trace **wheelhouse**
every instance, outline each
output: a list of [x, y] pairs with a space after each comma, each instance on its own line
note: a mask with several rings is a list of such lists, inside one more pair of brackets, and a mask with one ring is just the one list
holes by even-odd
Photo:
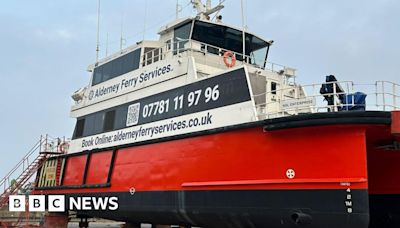
[[264, 67], [267, 60], [270, 43], [261, 39], [256, 36], [249, 33], [245, 33], [245, 50], [243, 50], [243, 32], [239, 30], [220, 24], [216, 24], [208, 22], [202, 21], [195, 21], [194, 24], [191, 39], [203, 43], [211, 45], [209, 46], [207, 52], [220, 55], [221, 51], [217, 49], [219, 48], [234, 52], [237, 60], [242, 61], [243, 59], [243, 53], [245, 53], [247, 63], [261, 67]]
[[[200, 20], [196, 18], [185, 18], [175, 22], [162, 28], [159, 33], [160, 37], [159, 41], [143, 41], [138, 43], [100, 61], [93, 65], [89, 66], [89, 71], [92, 72], [92, 79], [89, 87], [96, 88], [105, 86], [105, 91], [114, 89], [107, 82], [115, 78], [137, 71], [146, 72], [151, 68], [153, 64], [163, 60], [167, 61], [183, 55], [192, 56], [196, 62], [199, 75], [209, 75], [216, 72], [210, 68], [224, 70], [228, 67], [221, 63], [218, 65], [211, 65], [216, 60], [221, 61], [223, 55], [227, 52], [231, 52], [237, 61], [245, 63], [260, 69], [265, 69], [269, 50], [273, 41], [266, 41], [250, 33], [244, 33], [240, 30], [223, 24]], [[76, 139], [98, 134], [122, 129], [127, 127], [126, 123], [129, 101], [122, 103], [113, 103], [112, 105], [96, 110], [87, 108], [94, 111], [86, 111], [87, 114], [74, 116], [77, 120], [72, 139]], [[79, 104], [74, 107], [72, 111], [91, 106], [93, 104]], [[207, 66], [212, 66], [203, 72], [200, 65]], [[243, 37], [245, 37], [245, 45], [243, 45]]]
[[[245, 50], [243, 50], [243, 34], [241, 30], [221, 24], [189, 18], [175, 24], [168, 28], [160, 31], [160, 42], [153, 41], [144, 41], [117, 54], [97, 63], [88, 68], [93, 72], [92, 86], [96, 85], [161, 60], [165, 58], [169, 51], [174, 55], [193, 49], [194, 43], [200, 43], [200, 50], [205, 51], [209, 54], [222, 55], [227, 51], [233, 52], [238, 61], [243, 61], [243, 52], [245, 55], [245, 62], [260, 68], [265, 68], [267, 62], [268, 54], [272, 41], [266, 41], [250, 33], [245, 32]], [[191, 44], [189, 49], [188, 44]]]

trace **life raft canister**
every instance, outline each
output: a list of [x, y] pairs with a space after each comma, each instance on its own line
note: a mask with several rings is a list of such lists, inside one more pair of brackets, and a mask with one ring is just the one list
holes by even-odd
[[225, 65], [229, 68], [233, 68], [231, 67], [235, 66], [236, 60], [235, 54], [233, 52], [229, 51], [228, 51], [224, 53], [223, 58]]

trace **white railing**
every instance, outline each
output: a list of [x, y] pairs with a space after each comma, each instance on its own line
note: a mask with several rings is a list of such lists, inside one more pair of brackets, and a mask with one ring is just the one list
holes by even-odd
[[[400, 110], [400, 85], [389, 81], [378, 81], [372, 84], [356, 84], [350, 81], [344, 81], [340, 82], [332, 82], [319, 84], [315, 84], [284, 88], [273, 91], [255, 95], [252, 97], [257, 98], [261, 96], [266, 97], [267, 103], [256, 104], [256, 107], [259, 119], [265, 119], [296, 115], [303, 113], [338, 112], [362, 110], [371, 111], [389, 111]], [[365, 96], [365, 103], [357, 102], [354, 94], [361, 91]], [[332, 91], [321, 95], [321, 86], [330, 86]]]
[[[27, 179], [24, 181], [28, 181], [33, 178], [27, 174], [26, 175], [26, 171], [34, 168], [35, 162], [37, 162], [39, 158], [44, 158], [43, 156], [51, 157], [67, 153], [69, 140], [64, 138], [54, 138], [48, 135], [40, 136], [40, 139], [16, 165], [0, 180], [0, 196], [4, 196], [7, 190], [15, 190], [14, 186], [18, 184], [18, 180], [20, 180], [21, 175], [25, 173]], [[18, 186], [19, 188], [24, 186]]]
[[[384, 81], [378, 81], [373, 84], [356, 84], [350, 81], [344, 81], [340, 82], [334, 82], [301, 86], [292, 85], [274, 91], [253, 95], [254, 98], [260, 97], [265, 97], [267, 102], [262, 104], [256, 104], [256, 108], [258, 113], [258, 117], [262, 119], [292, 115], [296, 115], [300, 113], [334, 112], [345, 111], [352, 111], [357, 108], [362, 108], [367, 110], [391, 111], [400, 109], [400, 85], [392, 82]], [[232, 51], [204, 43], [193, 40], [181, 40], [177, 41], [171, 38], [163, 47], [153, 49], [141, 56], [142, 66], [149, 65], [158, 61], [170, 58], [174, 55], [179, 55], [184, 54], [198, 58], [199, 61], [205, 61], [205, 64], [215, 66], [222, 69], [226, 68], [222, 60], [224, 53], [230, 51], [236, 56], [237, 65], [243, 63], [243, 53], [237, 53]], [[246, 64], [262, 69], [282, 74], [288, 70], [294, 69], [270, 62], [261, 62], [261, 64], [253, 64], [251, 56], [245, 56], [244, 60]], [[360, 91], [366, 95], [365, 104], [359, 104], [355, 101], [355, 97], [350, 95]], [[320, 94], [321, 85], [332, 85], [332, 93]], [[333, 97], [332, 104], [328, 104], [327, 97]], [[296, 103], [292, 107], [284, 106], [291, 102]], [[350, 99], [343, 103], [343, 98]], [[217, 56], [220, 61], [215, 61]], [[305, 105], [307, 102], [312, 104]], [[289, 85], [289, 83], [284, 84]]]
[[[238, 65], [243, 62], [243, 53], [239, 53], [201, 42], [189, 39], [190, 40], [181, 40], [177, 41], [171, 38], [163, 47], [153, 49], [147, 52], [142, 55], [141, 60], [142, 66], [146, 66], [167, 58], [168, 55], [174, 54], [178, 54], [187, 53], [188, 55], [192, 55], [195, 53], [203, 53], [205, 60], [209, 55], [214, 56], [220, 56], [222, 60], [224, 53], [229, 51], [234, 54]], [[256, 63], [254, 61], [255, 58], [247, 55], [246, 54], [244, 60], [246, 64], [247, 64], [260, 69], [267, 70], [274, 72], [282, 72], [288, 69], [293, 69], [282, 65], [270, 62], [263, 60]], [[212, 62], [218, 64], [222, 68], [227, 68], [222, 61], [218, 62]]]

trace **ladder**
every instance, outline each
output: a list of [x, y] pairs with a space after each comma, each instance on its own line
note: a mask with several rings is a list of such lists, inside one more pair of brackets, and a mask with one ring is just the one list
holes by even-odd
[[[29, 151], [5, 177], [1, 179], [0, 184], [0, 209], [8, 204], [9, 196], [14, 194], [18, 194], [18, 192], [32, 177], [42, 166], [49, 157], [62, 154], [65, 152], [60, 150], [59, 145], [65, 143], [65, 139], [61, 140], [60, 138], [55, 139], [50, 137], [47, 134], [45, 137], [41, 136], [40, 139]], [[36, 153], [38, 155], [35, 157]]]

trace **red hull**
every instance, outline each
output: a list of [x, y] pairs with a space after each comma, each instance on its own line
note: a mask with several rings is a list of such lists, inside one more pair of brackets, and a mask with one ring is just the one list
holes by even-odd
[[[368, 189], [367, 176], [365, 133], [367, 126], [349, 126], [330, 126], [293, 129], [270, 132], [263, 132], [262, 127], [257, 127], [216, 134], [121, 149], [117, 150], [111, 179], [112, 186], [108, 188], [97, 189], [96, 192], [114, 192], [124, 191], [133, 187], [138, 191], [178, 190], [237, 189], [347, 189], [347, 183], [351, 183], [351, 189]], [[91, 153], [85, 184], [102, 184], [106, 183], [113, 151]], [[63, 186], [78, 186], [82, 184], [88, 154], [71, 156], [67, 161], [63, 179]], [[68, 189], [68, 193], [91, 192], [94, 189]], [[294, 169], [296, 178], [290, 179], [286, 176], [287, 169]]]
[[[380, 178], [383, 173], [375, 172], [376, 166], [382, 166], [380, 160], [375, 158], [373, 163], [366, 160], [374, 156], [375, 152], [370, 149], [380, 144], [382, 140], [370, 140], [379, 137], [385, 140], [391, 140], [390, 126], [384, 123], [363, 121], [352, 124], [341, 119], [325, 125], [315, 124], [308, 126], [269, 131], [265, 131], [263, 127], [266, 123], [219, 132], [210, 132], [204, 135], [178, 139], [144, 145], [139, 145], [122, 148], [112, 148], [107, 151], [91, 151], [67, 156], [65, 167], [60, 186], [43, 186], [35, 193], [42, 194], [77, 194], [118, 195], [124, 198], [123, 194], [135, 189], [136, 194], [158, 192], [170, 193], [189, 192], [237, 192], [261, 191], [266, 192], [283, 192], [288, 199], [296, 195], [294, 201], [300, 196], [305, 200], [293, 205], [285, 214], [293, 213], [294, 208], [309, 208], [311, 214], [328, 215], [325, 219], [318, 220], [318, 216], [313, 220], [320, 221], [309, 227], [368, 227], [368, 188], [379, 192], [379, 183], [388, 181]], [[98, 213], [99, 216], [121, 220], [136, 219]], [[270, 206], [276, 208], [275, 212], [286, 207], [287, 202], [283, 201]], [[139, 215], [141, 210], [148, 205], [139, 205], [131, 210], [138, 213], [139, 219], [148, 217]], [[343, 217], [334, 217], [334, 223], [329, 219], [329, 213], [337, 213]], [[193, 222], [183, 220], [193, 225], [206, 225], [213, 227], [207, 223]], [[324, 205], [328, 198], [336, 198], [330, 205]], [[270, 218], [279, 220], [279, 212]], [[392, 186], [390, 191], [397, 192], [398, 188]], [[306, 203], [317, 199], [314, 205]], [[313, 192], [310, 196], [300, 192]], [[291, 175], [287, 175], [288, 170], [292, 170]], [[322, 121], [331, 121], [328, 117]], [[205, 200], [203, 207], [208, 206]], [[167, 221], [161, 218], [157, 221]], [[151, 196], [155, 201], [157, 197]]]

